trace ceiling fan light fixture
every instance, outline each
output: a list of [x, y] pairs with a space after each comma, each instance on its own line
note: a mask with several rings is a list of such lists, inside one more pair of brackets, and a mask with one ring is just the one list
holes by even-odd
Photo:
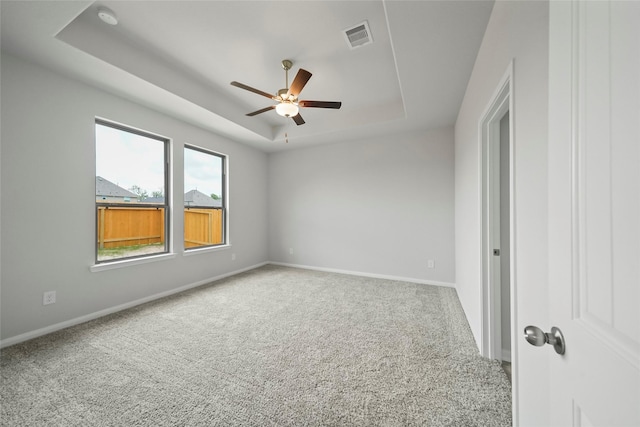
[[284, 117], [293, 117], [297, 115], [299, 111], [299, 107], [296, 105], [290, 102], [282, 102], [275, 106], [275, 108], [277, 113], [278, 114]]

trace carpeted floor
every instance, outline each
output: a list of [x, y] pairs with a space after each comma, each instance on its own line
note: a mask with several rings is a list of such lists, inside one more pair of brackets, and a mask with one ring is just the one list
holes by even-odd
[[511, 426], [511, 386], [499, 362], [480, 358], [454, 289], [305, 270], [270, 265], [1, 350], [0, 421], [3, 426], [472, 426]]

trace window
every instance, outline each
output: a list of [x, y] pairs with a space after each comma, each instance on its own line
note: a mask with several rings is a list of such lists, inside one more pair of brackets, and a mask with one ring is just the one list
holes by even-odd
[[168, 193], [168, 155], [169, 139], [101, 120], [96, 120], [95, 127], [96, 155], [96, 263], [114, 260], [147, 256], [168, 252], [169, 245], [168, 220], [169, 222]]
[[191, 146], [185, 146], [184, 153], [184, 246], [186, 250], [211, 246], [222, 245], [226, 243], [225, 227], [226, 217], [226, 207], [225, 174], [226, 157], [203, 149]]

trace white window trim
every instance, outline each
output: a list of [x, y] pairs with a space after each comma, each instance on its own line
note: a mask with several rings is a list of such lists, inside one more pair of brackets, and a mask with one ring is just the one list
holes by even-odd
[[144, 256], [144, 257], [128, 259], [118, 260], [111, 262], [104, 262], [90, 266], [90, 272], [97, 272], [116, 269], [142, 264], [161, 261], [176, 258], [176, 253], [161, 253], [163, 254]]
[[185, 256], [197, 255], [200, 254], [214, 252], [222, 250], [230, 249], [232, 245], [230, 244], [224, 244], [222, 245], [212, 246], [208, 246], [199, 248], [195, 248], [187, 250], [182, 254]]

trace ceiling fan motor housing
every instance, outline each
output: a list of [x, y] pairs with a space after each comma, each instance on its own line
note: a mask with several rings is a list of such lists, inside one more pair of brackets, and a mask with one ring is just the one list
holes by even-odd
[[278, 89], [277, 95], [278, 97], [284, 101], [290, 100], [288, 101], [293, 101], [293, 99], [287, 99], [288, 88], [284, 88], [279, 90]]

